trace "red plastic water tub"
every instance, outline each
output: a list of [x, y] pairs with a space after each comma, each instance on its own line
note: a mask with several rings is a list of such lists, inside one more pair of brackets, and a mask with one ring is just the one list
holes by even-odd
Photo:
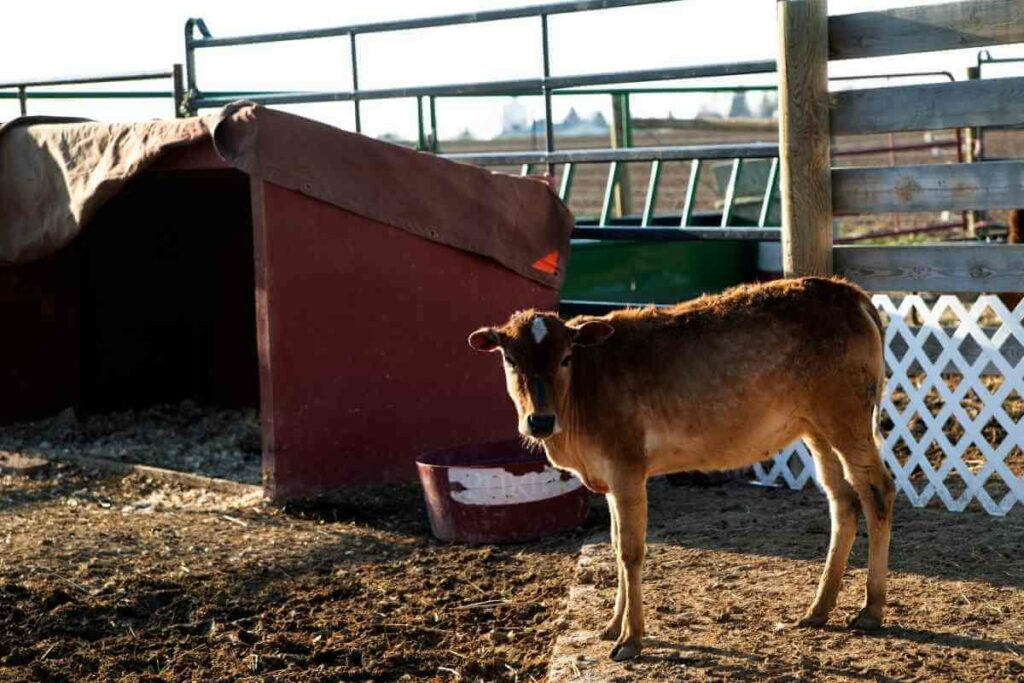
[[437, 451], [420, 457], [417, 461], [432, 531], [441, 540], [471, 543], [504, 543], [524, 541], [580, 526], [587, 517], [588, 494], [580, 481], [572, 475], [552, 468], [542, 453], [527, 451], [518, 442], [509, 440]]

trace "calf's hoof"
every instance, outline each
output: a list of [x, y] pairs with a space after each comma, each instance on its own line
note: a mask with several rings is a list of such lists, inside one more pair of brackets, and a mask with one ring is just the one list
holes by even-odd
[[600, 639], [607, 641], [617, 641], [621, 634], [621, 624], [619, 621], [613, 620], [599, 634]]
[[794, 625], [799, 628], [820, 628], [826, 625], [829, 617], [820, 615], [808, 614], [797, 621]]
[[774, 626], [774, 631], [786, 631], [805, 628], [819, 628], [824, 626], [828, 620], [828, 616], [818, 616], [809, 614], [796, 621], [792, 622], [777, 622]]
[[641, 649], [640, 638], [633, 638], [631, 639], [617, 643], [612, 649], [610, 653], [611, 659], [615, 661], [625, 661], [639, 656]]
[[882, 618], [869, 612], [867, 608], [863, 608], [857, 616], [849, 622], [848, 627], [853, 630], [862, 631], [874, 631], [882, 628]]

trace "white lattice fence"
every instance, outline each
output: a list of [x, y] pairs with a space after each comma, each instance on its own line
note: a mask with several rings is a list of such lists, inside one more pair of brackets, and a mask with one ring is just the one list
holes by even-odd
[[[1010, 312], [997, 296], [980, 296], [969, 307], [953, 296], [943, 296], [930, 303], [915, 294], [899, 298], [877, 295], [872, 298], [886, 323], [885, 357], [889, 379], [881, 404], [880, 421], [884, 442], [882, 450], [898, 488], [916, 507], [938, 502], [950, 510], [962, 511], [975, 500], [988, 513], [1002, 516], [1018, 502], [1024, 503], [1024, 364], [1023, 302]], [[771, 459], [754, 467], [759, 483], [803, 488], [815, 475], [812, 457], [802, 442], [794, 443]]]

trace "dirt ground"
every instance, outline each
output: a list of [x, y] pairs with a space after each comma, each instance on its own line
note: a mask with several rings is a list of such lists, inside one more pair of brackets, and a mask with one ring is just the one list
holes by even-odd
[[427, 680], [540, 681], [550, 672], [551, 680], [1024, 680], [1024, 517], [912, 509], [899, 502], [894, 531], [889, 627], [878, 634], [851, 634], [841, 624], [854, 613], [863, 588], [864, 540], [859, 538], [833, 627], [815, 631], [775, 631], [774, 624], [798, 617], [812, 596], [828, 540], [829, 521], [821, 494], [735, 484], [708, 488], [672, 487], [662, 480], [651, 483], [650, 556], [644, 573], [649, 634], [643, 660], [628, 664], [612, 663], [594, 631], [607, 617], [615, 587], [607, 543], [607, 514], [598, 500], [584, 529], [535, 543], [500, 547], [464, 547], [438, 543], [429, 534], [418, 486], [392, 487], [279, 509], [264, 504], [257, 494], [231, 495], [164, 485], [135, 475], [112, 477], [54, 463], [30, 476], [6, 475], [0, 478], [0, 681]]
[[865, 539], [859, 537], [832, 625], [820, 630], [777, 630], [775, 624], [796, 620], [812, 599], [828, 543], [829, 524], [824, 497], [813, 489], [802, 492], [731, 484], [719, 489], [676, 488], [652, 482], [649, 551], [644, 582], [648, 633], [642, 658], [630, 664], [616, 663], [606, 658], [611, 644], [597, 640], [596, 632], [610, 616], [615, 582], [607, 540], [584, 547], [566, 618], [568, 622], [553, 651], [551, 679], [598, 681], [738, 680], [763, 681], [1024, 681], [1024, 568], [1019, 559], [1024, 548], [1024, 514], [996, 518], [980, 513], [914, 509], [898, 498], [893, 534], [888, 627], [875, 634], [853, 633], [843, 626], [856, 612], [864, 591]]
[[542, 680], [565, 592], [582, 539], [602, 522], [598, 512], [586, 528], [532, 544], [500, 547], [464, 547], [439, 543], [430, 536], [420, 490], [415, 486], [400, 486], [280, 509], [263, 504], [258, 495], [229, 495], [159, 484], [136, 475], [109, 477], [54, 463], [31, 476], [0, 476], [0, 681], [219, 681]]
[[[244, 411], [217, 411], [184, 404], [75, 420], [71, 415], [0, 429], [0, 473], [11, 470], [21, 455], [53, 459], [27, 474], [0, 474], [0, 681], [417, 680], [458, 681], [609, 680], [1024, 680], [1024, 509], [1018, 505], [1007, 518], [911, 508], [899, 498], [894, 533], [889, 628], [878, 634], [851, 634], [840, 625], [855, 612], [863, 587], [864, 541], [859, 539], [833, 627], [820, 631], [775, 631], [775, 623], [795, 619], [811, 600], [827, 547], [829, 524], [824, 498], [814, 489], [798, 492], [736, 484], [706, 488], [672, 487], [663, 480], [651, 482], [650, 554], [644, 575], [649, 634], [642, 661], [614, 664], [593, 631], [608, 618], [614, 587], [605, 504], [597, 497], [585, 528], [527, 545], [463, 548], [431, 538], [418, 485], [349, 492], [330, 499], [278, 508], [264, 503], [256, 486], [229, 494], [179, 486], [137, 474], [114, 476], [59, 463], [61, 457], [78, 454], [258, 482], [256, 416]], [[1018, 396], [1004, 405], [1012, 419], [1020, 419], [1023, 403]], [[996, 444], [1008, 435], [995, 425], [985, 437]], [[893, 401], [902, 410], [907, 398], [893, 387]]]

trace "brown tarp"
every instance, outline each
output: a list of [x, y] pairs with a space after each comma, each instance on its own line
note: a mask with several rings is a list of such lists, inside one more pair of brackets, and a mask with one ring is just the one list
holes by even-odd
[[[74, 122], [37, 117], [18, 119], [0, 127], [0, 265], [25, 262], [53, 253], [71, 242], [107, 200], [129, 180], [174, 147], [214, 143], [217, 152], [228, 164], [254, 176], [428, 239], [493, 259], [521, 275], [555, 288], [562, 284], [573, 223], [570, 213], [544, 181], [499, 174], [354, 134], [293, 115], [246, 103], [235, 103], [216, 116], [125, 124]], [[557, 268], [550, 255], [557, 255]]]

